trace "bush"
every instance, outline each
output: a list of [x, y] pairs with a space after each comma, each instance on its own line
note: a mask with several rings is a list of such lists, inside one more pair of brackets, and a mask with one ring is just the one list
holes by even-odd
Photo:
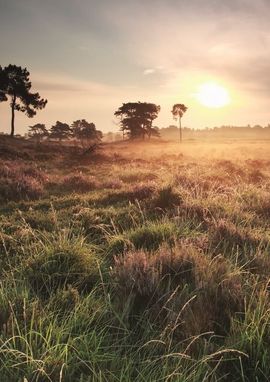
[[182, 199], [180, 194], [176, 191], [174, 190], [172, 186], [166, 186], [159, 190], [158, 190], [157, 194], [154, 199], [154, 206], [159, 208], [164, 209], [172, 208], [182, 203]]
[[43, 195], [44, 191], [44, 184], [47, 179], [43, 173], [35, 167], [27, 166], [18, 162], [2, 162], [0, 165], [0, 198], [7, 200], [12, 200], [16, 201], [22, 199], [38, 199]]
[[63, 191], [76, 192], [88, 192], [97, 189], [99, 186], [99, 184], [94, 177], [90, 177], [80, 174], [73, 174], [65, 177], [64, 178], [61, 183], [61, 187]]
[[[259, 245], [262, 247], [266, 247], [270, 244], [266, 237], [262, 237], [261, 235], [252, 233], [252, 230], [243, 228], [237, 226], [231, 222], [225, 219], [219, 219], [209, 226], [210, 241], [211, 241], [213, 247], [218, 248], [222, 247], [225, 249], [229, 249], [230, 251], [237, 248], [241, 249], [245, 255], [249, 254], [244, 250], [247, 248], [252, 249], [256, 249]], [[246, 257], [244, 260], [248, 260]]]
[[[179, 328], [175, 333], [182, 338], [199, 335], [204, 332], [213, 331], [218, 334], [223, 334], [229, 330], [232, 317], [238, 312], [242, 312], [244, 299], [241, 274], [232, 272], [228, 261], [220, 255], [212, 260], [201, 252], [194, 248], [180, 245], [175, 248], [163, 246], [155, 253], [150, 254], [143, 251], [131, 251], [121, 256], [115, 257], [115, 263], [112, 273], [119, 294], [125, 302], [129, 297], [131, 301], [129, 319], [142, 310], [149, 312], [151, 320], [162, 325], [173, 323]], [[178, 312], [182, 312], [181, 317]]]
[[151, 183], [149, 182], [147, 183], [140, 183], [136, 185], [132, 188], [130, 192], [131, 196], [131, 199], [138, 200], [142, 200], [150, 198], [153, 194], [156, 188], [156, 187], [155, 183]]
[[[136, 251], [131, 251], [121, 256], [115, 257], [115, 266], [113, 270], [113, 275], [117, 281], [119, 287], [126, 296], [133, 292], [141, 297], [146, 296], [150, 299], [154, 293], [162, 294], [172, 280], [181, 285], [189, 284], [194, 289], [199, 282], [195, 267], [197, 267], [200, 262], [204, 263], [205, 261], [201, 254], [192, 248], [182, 247], [171, 248], [165, 245], [160, 248], [157, 252], [153, 253], [146, 252], [142, 250]], [[167, 286], [162, 286], [162, 282], [167, 278]], [[168, 280], [170, 277], [170, 282]]]

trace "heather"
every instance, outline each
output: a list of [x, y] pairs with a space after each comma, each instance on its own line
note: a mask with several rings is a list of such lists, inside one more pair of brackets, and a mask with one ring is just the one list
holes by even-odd
[[55, 143], [40, 143], [40, 147], [27, 141], [6, 139], [4, 146], [9, 155], [2, 155], [0, 163], [0, 275], [0, 381], [180, 381], [231, 381], [268, 381], [270, 372], [269, 334], [270, 312], [269, 289], [270, 265], [269, 261], [270, 239], [269, 225], [270, 205], [269, 146], [261, 141], [201, 143], [185, 141], [181, 144], [161, 142], [125, 142], [103, 144], [96, 153], [82, 154], [81, 149], [62, 144], [55, 156]]

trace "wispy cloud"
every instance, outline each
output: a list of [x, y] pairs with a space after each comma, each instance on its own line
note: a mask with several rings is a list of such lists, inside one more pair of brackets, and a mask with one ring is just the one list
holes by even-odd
[[145, 69], [143, 72], [144, 75], [150, 75], [155, 73], [157, 71], [153, 68], [147, 68], [149, 69]]
[[[117, 10], [114, 14], [105, 12], [107, 21], [111, 23], [127, 47], [126, 52], [137, 65], [144, 66], [143, 75], [150, 75], [165, 71], [173, 78], [180, 72], [196, 70], [221, 76], [235, 83], [243, 89], [249, 88], [251, 80], [254, 87], [261, 89], [265, 83], [265, 66], [270, 66], [270, 40], [269, 29], [270, 3], [266, 0], [259, 0], [255, 2], [250, 0], [229, 0], [225, 2], [210, 0], [192, 0], [185, 2], [170, 0], [166, 2], [157, 1], [153, 10], [152, 3], [140, 2], [139, 1], [114, 4]], [[159, 71], [157, 65], [162, 67], [163, 71]], [[249, 79], [248, 83], [243, 79]]]
[[167, 74], [168, 72], [164, 66], [160, 65], [158, 66], [156, 66], [152, 68], [147, 68], [143, 70], [143, 74], [145, 75], [158, 74], [156, 75], [160, 74], [162, 75], [163, 74]]

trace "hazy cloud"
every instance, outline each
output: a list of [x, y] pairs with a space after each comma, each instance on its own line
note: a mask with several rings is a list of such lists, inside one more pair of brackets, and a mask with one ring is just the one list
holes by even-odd
[[157, 71], [153, 68], [147, 68], [149, 69], [145, 69], [143, 72], [144, 75], [149, 75], [154, 73]]

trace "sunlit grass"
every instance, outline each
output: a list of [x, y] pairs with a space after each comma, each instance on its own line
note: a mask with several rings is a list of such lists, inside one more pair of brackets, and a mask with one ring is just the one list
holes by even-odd
[[[63, 153], [56, 160], [62, 165], [56, 169], [53, 158], [47, 163], [1, 162], [0, 211], [0, 380], [4, 382], [16, 381], [51, 381], [55, 382], [74, 381], [147, 381], [213, 382], [224, 381], [267, 381], [269, 377], [269, 339], [270, 307], [268, 295], [270, 271], [269, 254], [270, 242], [269, 219], [270, 181], [269, 158], [264, 146], [259, 153], [257, 146], [247, 146], [244, 157], [241, 149], [226, 146], [203, 148], [197, 151], [194, 147], [165, 145], [136, 146], [129, 148], [126, 143], [120, 158], [108, 147], [97, 163], [77, 163]], [[23, 177], [36, 179], [25, 188], [13, 186], [21, 182]], [[35, 193], [32, 187], [37, 180], [43, 192]], [[8, 172], [10, 181], [5, 183]]]

